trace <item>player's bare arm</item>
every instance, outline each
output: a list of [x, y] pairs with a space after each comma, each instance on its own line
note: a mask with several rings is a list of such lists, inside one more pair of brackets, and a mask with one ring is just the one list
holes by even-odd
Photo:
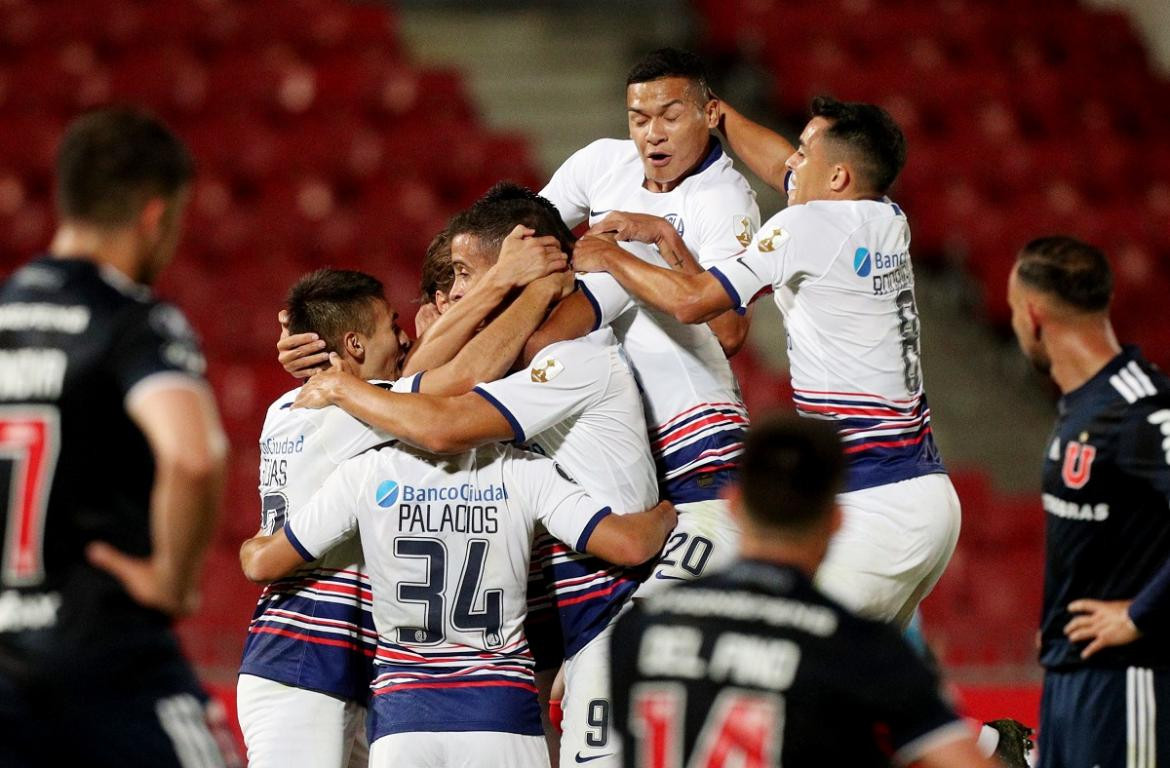
[[127, 555], [105, 542], [93, 542], [86, 551], [90, 562], [114, 575], [137, 602], [175, 616], [192, 612], [197, 604], [198, 577], [204, 556], [218, 518], [220, 494], [226, 466], [227, 445], [212, 395], [207, 385], [193, 379], [188, 382], [166, 383], [147, 389], [131, 398], [127, 405], [128, 413], [145, 435], [155, 460], [155, 478], [151, 501], [151, 556], [144, 558]]
[[527, 366], [543, 348], [559, 341], [581, 338], [595, 329], [598, 319], [594, 307], [581, 291], [576, 291], [557, 304], [550, 315], [538, 329], [529, 336], [522, 351], [521, 362]]
[[632, 295], [645, 304], [673, 316], [681, 322], [691, 324], [704, 323], [735, 307], [733, 301], [716, 278], [708, 272], [692, 275], [653, 265], [638, 259], [607, 239], [594, 236], [587, 236], [579, 239], [574, 249], [573, 261], [576, 269], [589, 272], [609, 272]]
[[283, 529], [271, 535], [257, 535], [244, 541], [240, 549], [240, 557], [241, 567], [245, 576], [254, 583], [267, 583], [287, 575], [305, 564], [305, 559], [297, 552]]
[[995, 768], [1000, 764], [980, 754], [976, 746], [975, 740], [971, 738], [954, 740], [930, 749], [914, 765], [923, 768]]
[[[663, 218], [647, 214], [616, 212], [608, 215], [588, 230], [587, 234], [603, 236], [608, 234], [620, 241], [636, 241], [654, 244], [671, 269], [691, 275], [698, 275], [704, 271], [673, 225]], [[737, 354], [745, 342], [750, 328], [750, 307], [749, 314], [742, 315], [730, 310], [710, 320], [707, 324], [716, 336], [725, 354], [729, 358]]]
[[514, 439], [513, 429], [502, 414], [478, 394], [471, 392], [455, 396], [395, 393], [372, 385], [345, 371], [340, 360], [334, 355], [329, 371], [314, 376], [305, 386], [295, 402], [295, 407], [324, 407], [333, 403], [356, 418], [409, 444], [433, 453], [446, 454], [460, 453], [485, 443]]
[[719, 101], [719, 129], [728, 142], [734, 154], [768, 185], [783, 193], [786, 174], [785, 160], [794, 152], [794, 146], [781, 135], [745, 117], [726, 102]]
[[424, 370], [430, 371], [451, 360], [462, 350], [484, 321], [514, 289], [523, 287], [544, 276], [568, 269], [568, 255], [562, 252], [556, 238], [549, 236], [534, 237], [534, 231], [518, 225], [503, 241], [498, 260], [471, 289], [430, 327], [426, 336], [412, 351], [403, 372], [407, 375]]
[[615, 564], [629, 566], [639, 565], [656, 556], [661, 550], [668, 536], [677, 523], [677, 512], [669, 501], [662, 501], [656, 506], [644, 511], [630, 514], [612, 514], [603, 518], [591, 534], [585, 548], [588, 553]]

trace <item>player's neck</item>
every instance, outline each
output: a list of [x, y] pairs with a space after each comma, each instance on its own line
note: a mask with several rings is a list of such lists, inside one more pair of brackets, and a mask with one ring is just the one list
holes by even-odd
[[796, 568], [811, 578], [819, 566], [824, 554], [821, 549], [804, 543], [797, 544], [768, 538], [748, 536], [746, 530], [740, 544], [740, 556], [744, 559], [757, 560]]
[[1122, 350], [1107, 317], [1097, 321], [1089, 321], [1072, 326], [1046, 330], [1045, 343], [1052, 363], [1050, 375], [1061, 391], [1066, 394], [1082, 386], [1098, 373]]
[[85, 260], [113, 268], [131, 280], [137, 282], [141, 280], [140, 261], [132, 233], [124, 230], [110, 230], [71, 223], [63, 223], [57, 230], [48, 250], [55, 258]]

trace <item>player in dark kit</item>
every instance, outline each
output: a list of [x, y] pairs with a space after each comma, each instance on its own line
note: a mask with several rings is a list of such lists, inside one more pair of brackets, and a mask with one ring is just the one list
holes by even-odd
[[977, 753], [972, 733], [940, 699], [936, 680], [894, 628], [855, 616], [817, 590], [810, 582], [842, 517], [834, 499], [843, 482], [845, 464], [837, 432], [827, 423], [789, 417], [775, 417], [756, 424], [748, 435], [741, 465], [740, 486], [729, 489], [731, 509], [743, 529], [739, 560], [726, 572], [682, 585], [640, 602], [618, 622], [613, 638], [614, 726], [621, 732], [625, 767], [670, 768], [737, 765], [755, 768], [846, 766], [859, 768], [916, 762], [929, 768], [989, 768], [991, 764]]
[[222, 734], [208, 715], [207, 698], [181, 654], [170, 619], [193, 608], [200, 564], [215, 524], [226, 446], [197, 341], [179, 309], [154, 300], [148, 287], [174, 253], [193, 163], [182, 143], [154, 118], [126, 108], [89, 113], [69, 126], [58, 152], [57, 203], [60, 223], [48, 254], [20, 268], [0, 286], [0, 492], [3, 539], [0, 565], [0, 763], [8, 768], [51, 765], [126, 766], [224, 766]]
[[1056, 427], [1049, 441], [1043, 476], [1043, 504], [1046, 514], [1046, 565], [1040, 661], [1046, 670], [1041, 713], [1040, 752], [1044, 767], [1144, 768], [1170, 760], [1170, 396], [1170, 380], [1132, 347], [1119, 346], [1109, 320], [1112, 279], [1107, 259], [1098, 249], [1064, 236], [1034, 240], [1023, 249], [1010, 277], [1008, 292], [1014, 330], [1024, 354], [1054, 381], [1062, 393]]

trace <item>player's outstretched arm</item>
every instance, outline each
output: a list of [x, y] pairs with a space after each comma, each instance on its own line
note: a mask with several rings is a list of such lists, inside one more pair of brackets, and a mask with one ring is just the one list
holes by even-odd
[[533, 237], [534, 231], [518, 225], [503, 241], [498, 260], [471, 290], [457, 302], [429, 328], [425, 338], [412, 349], [403, 372], [408, 375], [423, 370], [433, 370], [453, 359], [464, 347], [484, 321], [514, 289], [523, 287], [544, 276], [567, 269], [568, 255], [561, 252], [559, 242], [551, 236]]
[[433, 453], [448, 454], [460, 453], [483, 444], [514, 439], [513, 428], [502, 414], [479, 395], [470, 392], [457, 396], [432, 395], [423, 393], [408, 394], [392, 392], [373, 385], [345, 371], [337, 356], [332, 355], [330, 370], [315, 376], [305, 384], [294, 403], [294, 407], [320, 408], [332, 404], [341, 408], [352, 416], [409, 444]]
[[257, 535], [243, 542], [239, 553], [242, 570], [247, 579], [255, 583], [267, 583], [287, 575], [307, 562], [293, 545], [283, 529], [271, 535]]
[[726, 139], [735, 155], [769, 186], [783, 193], [786, 173], [785, 161], [794, 151], [793, 145], [781, 135], [747, 118], [724, 101], [720, 101], [719, 129]]
[[603, 518], [592, 532], [585, 546], [586, 552], [612, 563], [628, 566], [640, 565], [654, 557], [660, 552], [668, 536], [677, 523], [677, 513], [671, 502], [663, 501], [653, 508], [640, 512], [625, 515], [611, 514]]
[[[671, 269], [689, 275], [700, 275], [704, 270], [676, 230], [666, 219], [648, 214], [615, 212], [609, 214], [588, 230], [587, 235], [610, 235], [621, 241], [635, 241], [653, 244]], [[727, 358], [736, 355], [745, 342], [750, 328], [750, 314], [742, 314], [729, 310], [708, 321], [707, 325], [713, 331]]]
[[577, 270], [592, 272], [607, 271], [632, 295], [645, 304], [673, 316], [681, 322], [691, 324], [704, 323], [735, 307], [733, 300], [717, 279], [708, 272], [693, 275], [649, 264], [630, 254], [608, 239], [594, 236], [585, 236], [578, 241], [574, 250], [574, 265]]
[[172, 615], [185, 614], [195, 610], [201, 564], [218, 519], [221, 490], [226, 467], [227, 441], [220, 423], [213, 396], [205, 383], [194, 380], [150, 385], [127, 402], [128, 413], [145, 435], [156, 464], [150, 516], [151, 556], [144, 558], [130, 556], [103, 542], [93, 542], [86, 552], [91, 563], [111, 573], [137, 602]]
[[929, 750], [913, 765], [923, 768], [998, 768], [999, 764], [980, 754], [973, 738], [955, 740]]
[[468, 392], [478, 383], [497, 380], [508, 372], [521, 352], [528, 338], [546, 317], [550, 305], [572, 290], [572, 276], [565, 271], [543, 277], [529, 284], [515, 301], [460, 350], [453, 360], [433, 370], [427, 370], [422, 380], [420, 391], [429, 394], [462, 394]]
[[595, 309], [583, 292], [576, 291], [559, 303], [541, 326], [529, 336], [521, 355], [522, 362], [527, 366], [542, 349], [556, 342], [583, 337], [595, 329], [598, 319]]

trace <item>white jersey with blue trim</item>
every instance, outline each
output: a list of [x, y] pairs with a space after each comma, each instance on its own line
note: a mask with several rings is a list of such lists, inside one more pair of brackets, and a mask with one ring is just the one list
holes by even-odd
[[[611, 325], [626, 351], [642, 391], [650, 437], [664, 494], [676, 503], [716, 499], [720, 483], [711, 481], [715, 474], [735, 467], [748, 417], [735, 378], [714, 334], [705, 325], [691, 326], [637, 304], [615, 280], [605, 273], [583, 276], [579, 282], [594, 305], [599, 326]], [[601, 139], [576, 152], [559, 168], [541, 194], [551, 200], [571, 228], [586, 220], [592, 226], [614, 210], [658, 215], [671, 222], [700, 264], [707, 268], [740, 254], [750, 242], [760, 220], [754, 192], [714, 139], [707, 156], [697, 169], [670, 192], [655, 193], [644, 188], [644, 169], [634, 141]], [[620, 244], [636, 256], [664, 266], [655, 247], [638, 243]]]
[[[370, 665], [376, 647], [369, 582], [363, 570], [360, 543], [355, 539], [285, 578], [270, 583], [261, 594], [250, 625], [240, 672], [353, 700], [364, 701], [368, 693]], [[288, 516], [305, 505], [342, 461], [394, 438], [371, 428], [335, 406], [317, 410], [291, 408], [300, 388], [283, 394], [268, 408], [259, 445], [261, 458], [259, 484], [262, 514], [261, 531], [268, 535], [282, 528]], [[418, 376], [378, 385], [400, 392], [416, 391]]]
[[373, 612], [378, 634], [371, 741], [390, 733], [439, 730], [496, 731], [537, 735], [542, 733], [533, 678], [533, 660], [522, 628], [534, 526], [540, 521], [553, 536], [583, 550], [597, 524], [610, 512], [564, 475], [553, 460], [509, 446], [493, 444], [457, 456], [437, 457], [399, 445], [387, 445], [344, 462], [304, 509], [294, 511], [283, 530], [303, 558], [311, 560], [359, 535], [374, 597]]
[[[641, 397], [624, 355], [608, 327], [580, 339], [557, 342], [539, 351], [528, 368], [497, 381], [478, 385], [475, 390], [499, 410], [511, 424], [517, 440], [528, 449], [553, 458], [600, 503], [619, 513], [638, 512], [658, 502], [658, 485], [643, 416]], [[617, 614], [641, 581], [636, 573], [581, 553], [545, 537], [537, 541], [536, 554], [561, 627], [564, 656], [570, 657], [596, 637]], [[530, 604], [530, 612], [536, 614], [544, 604], [539, 600]]]
[[851, 465], [848, 490], [857, 490], [944, 471], [931, 434], [930, 413], [924, 393], [920, 360], [919, 326], [910, 253], [910, 230], [906, 216], [896, 204], [887, 200], [817, 201], [789, 207], [768, 220], [756, 235], [746, 253], [709, 269], [740, 308], [770, 289], [785, 319], [795, 405], [802, 415], [837, 420]]

